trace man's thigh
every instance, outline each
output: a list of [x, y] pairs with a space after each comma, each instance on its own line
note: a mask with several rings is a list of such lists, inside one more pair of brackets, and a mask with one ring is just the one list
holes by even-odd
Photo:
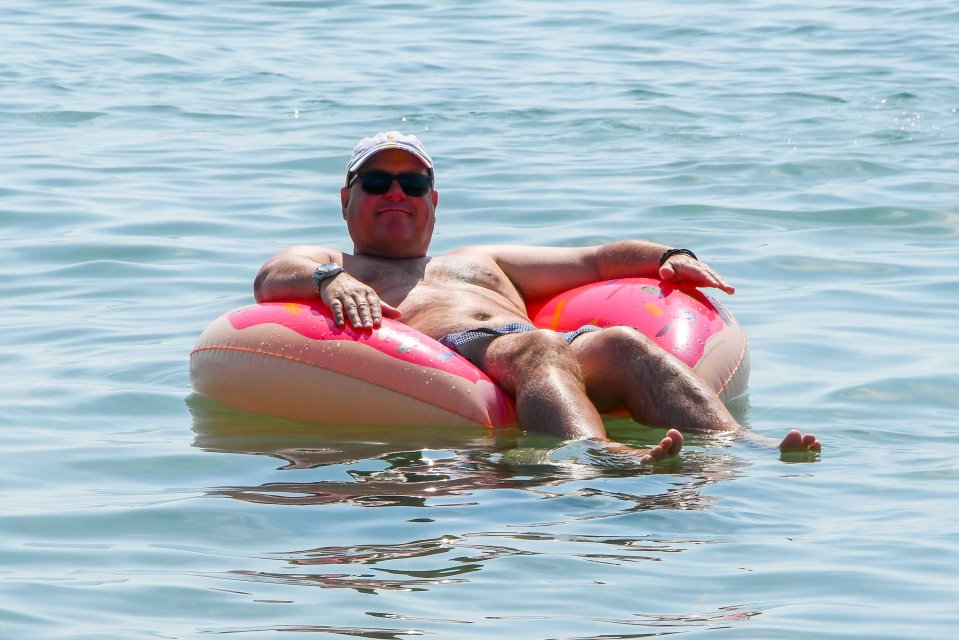
[[572, 342], [571, 348], [583, 375], [587, 391], [598, 408], [605, 410], [624, 408], [624, 395], [637, 385], [653, 386], [680, 363], [645, 335], [631, 327], [609, 327], [597, 332], [585, 333]]
[[[543, 376], [552, 371], [561, 371], [579, 378], [581, 374], [574, 352], [559, 333], [549, 330], [540, 329], [532, 331], [505, 335], [469, 345], [468, 352], [462, 354], [474, 362], [498, 384], [508, 392], [515, 393], [517, 382], [530, 376]], [[590, 334], [585, 334], [574, 342], [577, 342]]]

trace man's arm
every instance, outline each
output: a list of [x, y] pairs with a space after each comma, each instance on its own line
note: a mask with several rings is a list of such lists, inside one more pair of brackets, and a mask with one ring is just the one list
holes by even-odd
[[[687, 250], [667, 256], [668, 246], [649, 242], [626, 240], [596, 247], [595, 259], [599, 267], [603, 280], [632, 276], [658, 278], [672, 285], [691, 287], [708, 287], [717, 288], [731, 295], [736, 291], [706, 263], [698, 260], [692, 253]], [[666, 262], [660, 262], [666, 256]]]
[[626, 277], [641, 277], [658, 278], [673, 284], [694, 287], [715, 287], [732, 294], [735, 290], [707, 265], [688, 255], [683, 254], [673, 255], [660, 267], [660, 260], [669, 246], [645, 241], [624, 240], [593, 247], [549, 247], [494, 245], [468, 248], [460, 251], [465, 254], [485, 255], [494, 260], [527, 300], [550, 295], [578, 286], [604, 280]]
[[254, 281], [254, 295], [257, 302], [284, 301], [316, 297], [312, 279], [313, 271], [318, 264], [332, 262], [342, 265], [342, 254], [337, 251], [317, 246], [300, 245], [286, 248], [264, 263]]
[[254, 283], [254, 295], [257, 302], [300, 300], [318, 297], [329, 307], [338, 326], [344, 326], [347, 319], [355, 327], [365, 328], [378, 327], [383, 316], [397, 318], [400, 312], [381, 300], [372, 288], [345, 272], [322, 281], [318, 292], [313, 286], [313, 273], [317, 265], [331, 261], [342, 266], [344, 256], [338, 251], [316, 246], [299, 245], [283, 250], [265, 263], [256, 276]]

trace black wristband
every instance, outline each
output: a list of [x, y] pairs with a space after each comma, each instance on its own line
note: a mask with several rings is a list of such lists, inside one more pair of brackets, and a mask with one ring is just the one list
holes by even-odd
[[660, 258], [659, 265], [661, 267], [665, 264], [668, 259], [676, 255], [686, 255], [698, 261], [697, 257], [691, 250], [679, 248], [673, 248], [665, 251]]

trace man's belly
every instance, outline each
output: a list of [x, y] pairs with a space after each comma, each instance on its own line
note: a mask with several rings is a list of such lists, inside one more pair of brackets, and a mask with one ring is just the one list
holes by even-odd
[[460, 285], [448, 287], [428, 287], [423, 290], [415, 290], [398, 306], [403, 315], [398, 320], [435, 339], [455, 332], [482, 327], [497, 327], [516, 322], [530, 323], [525, 308], [521, 309], [503, 295], [481, 287]]

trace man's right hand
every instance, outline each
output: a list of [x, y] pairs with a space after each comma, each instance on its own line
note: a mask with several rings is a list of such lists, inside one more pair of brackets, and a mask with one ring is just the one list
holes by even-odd
[[380, 299], [378, 295], [371, 287], [344, 272], [322, 282], [320, 286], [320, 298], [331, 310], [335, 324], [340, 327], [344, 326], [347, 319], [354, 328], [379, 328], [383, 317], [395, 319], [400, 317], [400, 311]]

